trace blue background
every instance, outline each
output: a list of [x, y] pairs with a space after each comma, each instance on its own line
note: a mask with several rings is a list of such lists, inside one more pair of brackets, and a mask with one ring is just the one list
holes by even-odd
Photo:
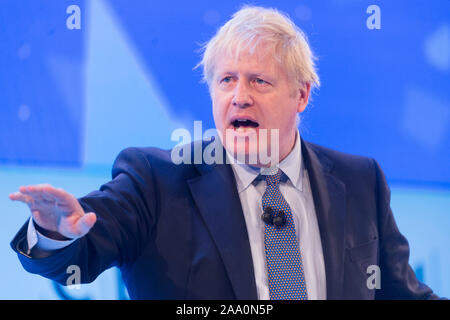
[[[8, 200], [7, 195], [23, 184], [50, 183], [81, 197], [109, 179], [112, 162], [120, 150], [129, 146], [156, 146], [168, 148], [177, 143], [169, 139], [173, 129], [184, 127], [193, 132], [193, 120], [202, 120], [204, 130], [214, 127], [207, 87], [201, 83], [201, 71], [192, 69], [200, 61], [199, 47], [245, 2], [239, 1], [215, 2], [97, 0], [93, 1], [2, 0], [0, 6], [0, 206], [2, 214], [0, 239], [1, 273], [8, 276], [0, 277], [0, 299], [101, 298], [110, 299], [127, 298], [116, 269], [109, 270], [93, 283], [78, 290], [61, 289], [47, 280], [26, 273], [7, 244], [29, 215], [26, 207]], [[307, 35], [318, 60], [318, 71], [322, 84], [302, 117], [300, 128], [302, 136], [307, 140], [343, 151], [376, 158], [384, 169], [392, 190], [392, 206], [401, 231], [409, 238], [412, 250], [411, 262], [418, 276], [432, 286], [438, 294], [450, 296], [449, 254], [450, 206], [450, 1], [385, 1], [345, 0], [305, 1], [253, 1], [256, 5], [273, 6], [287, 13]], [[81, 30], [68, 30], [66, 7], [75, 3], [81, 8]], [[381, 30], [368, 30], [366, 8], [374, 3], [381, 8]]]

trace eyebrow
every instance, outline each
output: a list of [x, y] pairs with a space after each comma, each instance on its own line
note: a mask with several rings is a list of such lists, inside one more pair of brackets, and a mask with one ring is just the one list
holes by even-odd
[[[258, 77], [266, 79], [271, 82], [275, 81], [274, 80], [274, 78], [270, 76], [260, 73], [256, 72], [252, 72], [245, 75], [249, 77], [250, 78], [256, 78], [254, 77], [260, 78]], [[218, 77], [221, 78], [225, 76], [236, 76], [237, 74], [237, 72], [227, 71], [222, 72], [218, 73]]]

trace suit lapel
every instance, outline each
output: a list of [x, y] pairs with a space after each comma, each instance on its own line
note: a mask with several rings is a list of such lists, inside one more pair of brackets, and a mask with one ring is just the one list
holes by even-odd
[[333, 164], [333, 162], [319, 152], [316, 153], [310, 145], [302, 140], [302, 153], [306, 168], [308, 172], [320, 233], [324, 257], [326, 275], [327, 293], [327, 299], [341, 299], [343, 290], [344, 272], [345, 236], [345, 214], [346, 210], [345, 201], [345, 186], [343, 182], [334, 176], [330, 174]]
[[201, 165], [197, 166], [202, 175], [188, 181], [192, 195], [206, 224], [222, 258], [237, 299], [257, 299], [257, 295], [252, 258], [248, 235], [242, 209], [233, 174], [230, 165], [222, 165], [218, 164], [213, 166]]

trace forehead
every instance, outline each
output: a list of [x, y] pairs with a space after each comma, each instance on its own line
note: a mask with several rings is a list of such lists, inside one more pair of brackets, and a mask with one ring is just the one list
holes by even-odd
[[277, 60], [275, 51], [272, 47], [266, 46], [259, 46], [252, 50], [247, 49], [243, 50], [226, 50], [217, 56], [215, 67], [215, 74], [232, 73], [244, 73], [267, 74], [274, 76], [283, 76], [285, 73], [284, 66]]

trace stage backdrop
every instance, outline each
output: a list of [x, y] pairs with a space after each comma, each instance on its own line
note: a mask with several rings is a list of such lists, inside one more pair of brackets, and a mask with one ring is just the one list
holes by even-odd
[[[98, 187], [109, 179], [112, 162], [120, 150], [129, 146], [155, 146], [169, 148], [178, 142], [170, 139], [175, 128], [185, 128], [193, 132], [193, 120], [200, 120], [204, 131], [214, 127], [211, 112], [211, 103], [206, 85], [201, 83], [201, 71], [193, 69], [200, 59], [199, 48], [245, 2], [233, 0], [224, 2], [192, 1], [58, 0], [5, 0], [0, 3], [0, 206], [1, 213], [0, 252], [1, 259], [0, 298], [5, 299], [126, 299], [127, 295], [116, 269], [109, 270], [93, 283], [78, 290], [68, 290], [24, 271], [8, 243], [29, 216], [26, 206], [8, 201], [7, 195], [23, 184], [50, 183], [81, 196]], [[306, 34], [315, 53], [322, 87], [313, 94], [311, 103], [301, 118], [300, 133], [307, 140], [343, 151], [373, 157], [379, 161], [392, 188], [392, 206], [401, 231], [408, 237], [412, 249], [411, 262], [418, 277], [430, 285], [438, 294], [450, 296], [450, 277], [448, 273], [450, 262], [450, 164], [450, 1], [304, 0], [298, 1], [251, 1], [257, 5], [275, 7], [287, 13]]]

